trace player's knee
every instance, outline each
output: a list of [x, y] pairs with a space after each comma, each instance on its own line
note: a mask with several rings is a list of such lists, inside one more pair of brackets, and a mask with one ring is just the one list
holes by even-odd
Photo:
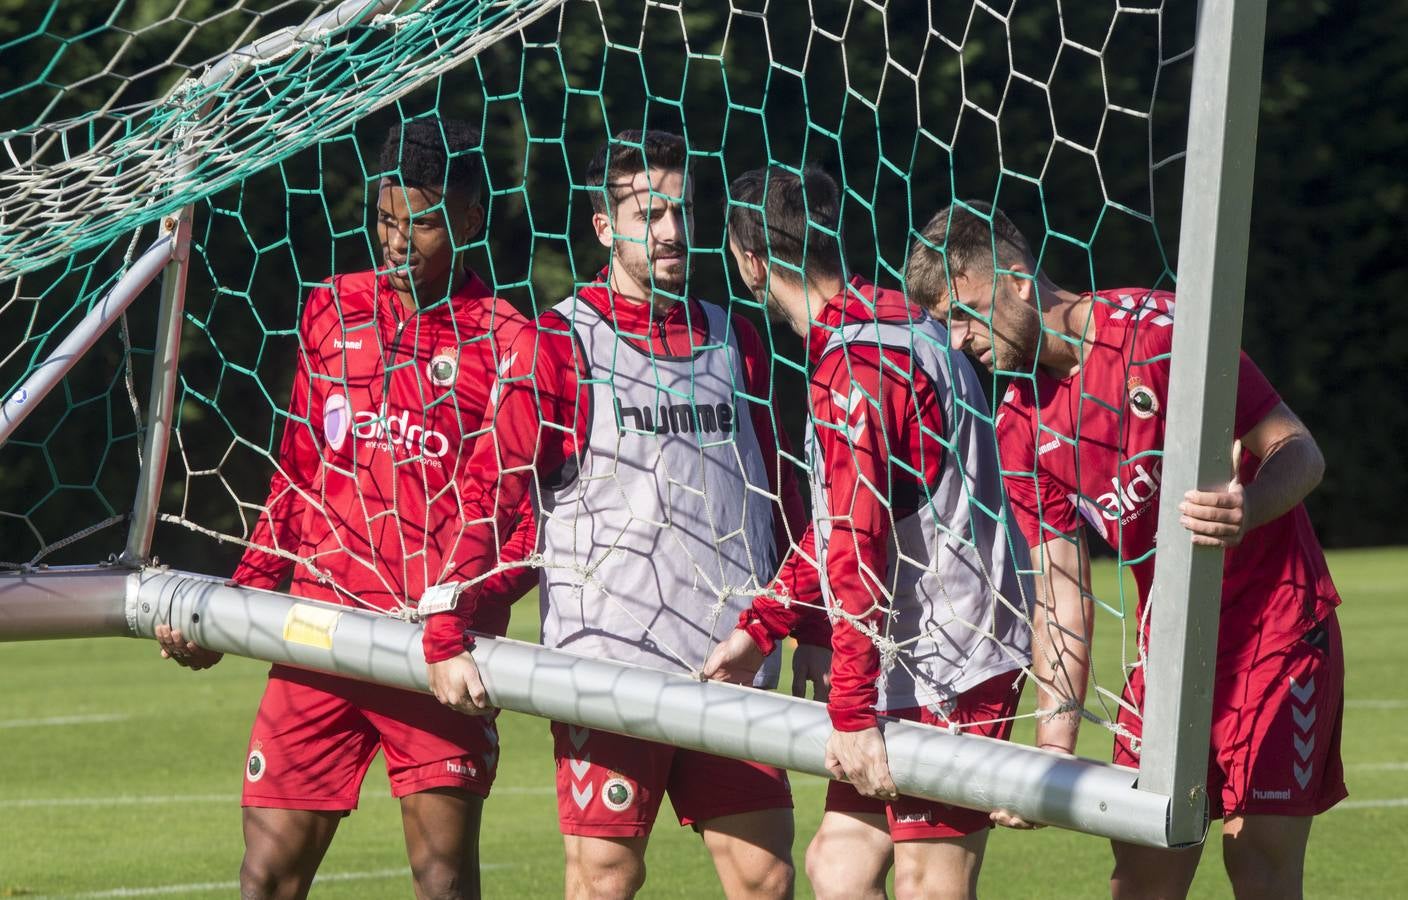
[[[805, 868], [808, 879], [818, 900], [840, 900], [874, 895], [876, 886], [866, 870], [870, 867], [857, 865], [855, 857], [856, 842], [836, 839], [821, 829], [810, 843], [805, 854]], [[883, 882], [879, 887], [883, 892]]]
[[792, 896], [795, 880], [795, 870], [792, 861], [772, 856], [764, 863], [752, 867], [750, 871], [744, 873], [744, 883], [749, 896], [763, 898], [784, 898]]
[[968, 868], [961, 865], [929, 866], [895, 865], [895, 900], [969, 900], [977, 895], [977, 866]]
[[1110, 879], [1110, 891], [1112, 900], [1141, 900], [1152, 897], [1176, 896], [1171, 890], [1165, 873], [1153, 867], [1144, 867], [1117, 858]]
[[418, 897], [424, 900], [473, 900], [479, 896], [477, 880], [467, 876], [462, 870], [461, 866], [446, 860], [433, 860], [421, 863], [413, 867], [413, 877]]
[[827, 849], [828, 842], [823, 832], [819, 832], [809, 844], [805, 853], [804, 862], [806, 874], [819, 898], [823, 896], [823, 887], [833, 883], [830, 877], [835, 869], [839, 868], [836, 861]]
[[646, 869], [644, 860], [619, 856], [604, 860], [579, 857], [569, 863], [568, 879], [576, 885], [573, 895], [581, 900], [615, 900], [633, 897], [646, 882]]
[[1110, 881], [1111, 896], [1116, 900], [1141, 900], [1152, 897], [1185, 897], [1191, 887], [1199, 856], [1197, 852], [1189, 850], [1169, 851], [1154, 851], [1126, 847], [1124, 852], [1116, 851], [1115, 864]]
[[[1231, 857], [1225, 857], [1224, 862], [1229, 879], [1236, 897], [1246, 899], [1280, 896], [1284, 874], [1269, 869], [1269, 863], [1258, 864], [1248, 860], [1235, 860]], [[1299, 896], [1298, 892], [1286, 895], [1280, 900], [1287, 900]]]
[[281, 871], [264, 860], [246, 855], [241, 865], [239, 880], [241, 900], [280, 900], [305, 896], [311, 884], [311, 877], [307, 878], [298, 873]]
[[1280, 900], [1291, 900], [1302, 895], [1303, 867], [1300, 860], [1286, 858], [1280, 854], [1244, 839], [1236, 840], [1224, 840], [1224, 865], [1237, 898], [1276, 898]]

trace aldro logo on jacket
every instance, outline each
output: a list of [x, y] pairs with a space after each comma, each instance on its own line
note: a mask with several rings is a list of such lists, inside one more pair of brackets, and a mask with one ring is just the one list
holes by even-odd
[[426, 427], [420, 422], [411, 422], [411, 411], [390, 409], [384, 406], [379, 412], [353, 410], [346, 395], [342, 393], [334, 393], [328, 397], [324, 407], [323, 424], [324, 436], [329, 447], [335, 452], [341, 450], [349, 433], [377, 449], [411, 455], [420, 455], [437, 465], [450, 449], [450, 441], [443, 433]]
[[1148, 468], [1142, 463], [1137, 463], [1133, 468], [1133, 472], [1123, 484], [1119, 478], [1113, 477], [1109, 480], [1112, 490], [1092, 499], [1073, 493], [1067, 494], [1067, 499], [1076, 506], [1091, 525], [1097, 528], [1107, 540], [1115, 536], [1117, 526], [1128, 525], [1148, 511], [1150, 502], [1157, 497], [1162, 481], [1162, 459], [1158, 459]]
[[674, 404], [642, 407], [624, 406], [619, 397], [614, 400], [618, 434], [636, 433], [675, 434], [714, 433], [729, 434], [735, 430], [735, 408], [728, 404]]

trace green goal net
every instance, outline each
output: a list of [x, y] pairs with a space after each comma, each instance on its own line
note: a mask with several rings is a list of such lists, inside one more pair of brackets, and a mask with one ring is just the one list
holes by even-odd
[[[7, 396], [0, 461], [0, 564], [11, 569], [109, 561], [124, 553], [153, 413], [148, 385], [162, 373], [158, 349], [160, 281], [151, 279], [44, 397], [28, 393], [72, 330], [99, 314], [123, 276], [187, 209], [191, 227], [171, 429], [150, 553], [181, 568], [225, 575], [253, 542], [286, 429], [323, 426], [289, 409], [290, 385], [305, 353], [298, 330], [308, 294], [333, 275], [372, 269], [380, 254], [374, 228], [380, 140], [393, 125], [431, 112], [470, 121], [482, 131], [485, 226], [464, 249], [466, 262], [500, 296], [531, 317], [594, 280], [608, 259], [591, 228], [587, 162], [606, 137], [629, 128], [681, 133], [689, 146], [696, 212], [689, 291], [753, 322], [770, 352], [767, 394], [747, 397], [796, 448], [782, 459], [805, 483], [806, 353], [800, 341], [765, 314], [731, 269], [724, 221], [730, 180], [756, 166], [823, 167], [842, 187], [841, 235], [851, 269], [885, 287], [903, 286], [909, 249], [931, 214], [971, 197], [1004, 207], [1030, 237], [1042, 266], [1070, 286], [1089, 290], [1131, 284], [1172, 289], [1195, 5], [1015, 3], [900, 5], [854, 0], [833, 3], [502, 0], [295, 2], [291, 0], [146, 0], [105, 4], [0, 0], [0, 251], [0, 382]], [[1134, 592], [1122, 572], [1139, 559], [1118, 559], [1117, 575], [1096, 588], [1109, 651], [1098, 659], [1086, 716], [1112, 728], [1125, 670], [1139, 664]], [[699, 613], [721, 637], [731, 624], [716, 596], [703, 597]], [[328, 527], [317, 489], [306, 490], [308, 527]], [[293, 548], [263, 546], [301, 568], [323, 571]], [[773, 572], [763, 570], [732, 592], [765, 591]], [[995, 400], [1008, 378], [982, 376]], [[905, 647], [889, 647], [887, 660], [903, 667]]]

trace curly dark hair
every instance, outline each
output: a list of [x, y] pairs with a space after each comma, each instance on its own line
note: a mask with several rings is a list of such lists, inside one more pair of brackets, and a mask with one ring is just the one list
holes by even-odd
[[409, 120], [391, 128], [383, 145], [380, 157], [380, 168], [386, 177], [406, 187], [434, 190], [447, 194], [452, 193], [466, 202], [478, 202], [484, 181], [480, 150], [481, 138], [479, 129], [465, 121], [429, 115]]

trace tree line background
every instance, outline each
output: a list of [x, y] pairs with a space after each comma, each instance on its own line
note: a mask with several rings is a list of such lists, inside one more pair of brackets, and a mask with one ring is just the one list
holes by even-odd
[[[302, 295], [332, 272], [367, 268], [376, 254], [369, 228], [379, 142], [397, 120], [434, 109], [482, 124], [489, 223], [469, 254], [472, 267], [527, 314], [550, 306], [606, 263], [588, 228], [587, 162], [607, 134], [642, 125], [681, 131], [696, 153], [696, 295], [745, 305], [775, 349], [773, 407], [783, 428], [798, 442], [804, 409], [797, 340], [766, 321], [731, 275], [722, 246], [727, 181], [766, 161], [821, 165], [845, 186], [843, 231], [852, 270], [897, 287], [915, 230], [955, 197], [995, 200], [1023, 227], [1056, 282], [1073, 290], [1138, 285], [1173, 287], [1195, 3], [1171, 3], [1158, 15], [1116, 11], [1115, 4], [1016, 3], [1004, 21], [961, 4], [899, 5], [886, 14], [860, 3], [762, 4], [685, 3], [682, 13], [633, 1], [574, 2], [332, 140], [304, 149], [198, 205], [181, 368], [180, 411], [162, 509], [220, 532], [243, 535], [263, 502], [291, 381]], [[1405, 183], [1396, 164], [1408, 146], [1408, 67], [1392, 35], [1408, 34], [1408, 6], [1297, 1], [1275, 4], [1268, 24], [1243, 344], [1319, 439], [1328, 461], [1326, 480], [1308, 503], [1327, 547], [1408, 542], [1408, 480], [1398, 443], [1408, 431], [1408, 310], [1392, 294], [1403, 273]], [[24, 562], [43, 545], [130, 507], [140, 427], [123, 377], [130, 358], [138, 407], [145, 405], [157, 292], [153, 287], [129, 312], [132, 354], [114, 331], [0, 453], [0, 559]], [[99, 26], [114, 13], [85, 3], [0, 1], [0, 111], [17, 124], [34, 104], [29, 83], [72, 84], [107, 67], [124, 36]], [[0, 335], [43, 330], [74, 297], [120, 266], [124, 242], [4, 288]], [[194, 32], [180, 20], [147, 32], [114, 69], [128, 74], [127, 103], [160, 95], [168, 58], [195, 63], [223, 51], [249, 22], [226, 16]], [[156, 553], [181, 567], [226, 572], [240, 550], [172, 524], [158, 530]], [[118, 523], [45, 558], [47, 562], [93, 561], [121, 549], [125, 527]], [[53, 97], [71, 115], [103, 105], [116, 83], [109, 76]], [[115, 14], [151, 23], [170, 14], [172, 0], [137, 0]], [[0, 387], [17, 383], [28, 361], [22, 353], [0, 361]], [[218, 9], [218, 0], [191, 0], [181, 17], [197, 21]], [[259, 34], [308, 14], [291, 7], [262, 20]], [[58, 53], [52, 35], [86, 35]]]

